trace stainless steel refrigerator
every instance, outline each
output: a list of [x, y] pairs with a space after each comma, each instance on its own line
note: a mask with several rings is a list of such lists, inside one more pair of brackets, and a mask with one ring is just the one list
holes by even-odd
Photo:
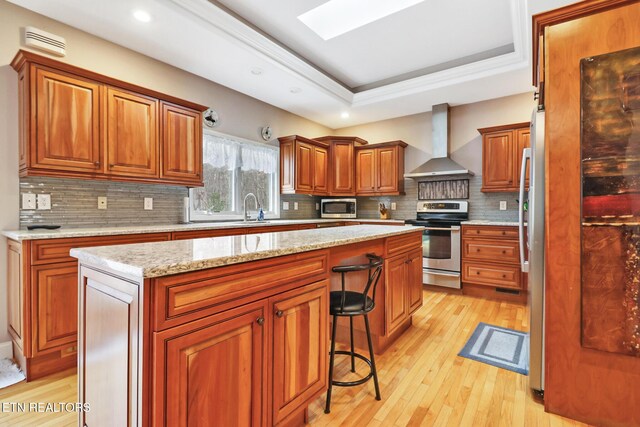
[[[545, 121], [544, 110], [535, 110], [532, 117], [530, 138], [531, 147], [524, 150], [522, 154], [522, 164], [519, 200], [519, 224], [520, 258], [522, 271], [528, 273], [528, 303], [530, 311], [530, 353], [529, 384], [532, 389], [543, 392], [544, 388], [544, 333], [545, 263], [544, 248], [545, 230]], [[530, 179], [528, 195], [528, 208], [525, 214], [525, 207], [526, 195], [525, 180], [527, 168], [530, 173]]]

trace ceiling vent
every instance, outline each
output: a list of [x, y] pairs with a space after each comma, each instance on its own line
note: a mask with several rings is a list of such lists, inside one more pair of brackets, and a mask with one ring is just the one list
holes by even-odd
[[66, 56], [66, 40], [62, 37], [49, 33], [31, 26], [26, 26], [24, 32], [25, 46], [44, 51], [59, 56]]

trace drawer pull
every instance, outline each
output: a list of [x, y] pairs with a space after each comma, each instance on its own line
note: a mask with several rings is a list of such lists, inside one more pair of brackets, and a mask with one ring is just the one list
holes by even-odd
[[502, 250], [502, 254], [506, 254], [506, 250]]
[[503, 273], [502, 278], [506, 278], [506, 274], [504, 274]]
[[506, 231], [502, 231], [502, 235], [506, 235]]
[[480, 271], [476, 271], [476, 274], [479, 275], [480, 275]]
[[476, 230], [476, 234], [480, 234], [480, 230]]

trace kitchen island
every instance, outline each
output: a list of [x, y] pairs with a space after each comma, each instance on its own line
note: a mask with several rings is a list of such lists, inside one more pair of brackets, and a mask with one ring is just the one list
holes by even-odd
[[[328, 319], [328, 292], [339, 287], [339, 275], [331, 273], [331, 266], [363, 262], [365, 253], [374, 253], [385, 258], [384, 274], [375, 297], [376, 307], [371, 320], [376, 350], [381, 351], [411, 325], [411, 314], [422, 305], [421, 228], [359, 225], [348, 227], [255, 234], [127, 245], [73, 249], [70, 253], [79, 260], [79, 399], [92, 409], [80, 415], [80, 425], [298, 425], [304, 423], [307, 405], [327, 389]], [[354, 274], [347, 286], [356, 290], [364, 286], [365, 277]]]

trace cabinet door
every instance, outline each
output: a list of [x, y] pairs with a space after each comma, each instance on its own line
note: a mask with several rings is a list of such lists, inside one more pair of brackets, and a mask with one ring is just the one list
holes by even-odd
[[275, 425], [300, 407], [304, 403], [323, 392], [326, 387], [327, 347], [328, 339], [327, 332], [328, 314], [327, 295], [328, 284], [325, 280], [313, 286], [295, 290], [274, 298], [273, 309], [273, 424]]
[[[515, 175], [517, 183], [517, 187], [519, 190], [520, 182], [520, 174], [522, 162], [522, 154], [524, 149], [530, 147], [530, 128], [524, 129], [518, 129], [516, 132], [516, 153], [515, 151], [516, 159], [516, 164]], [[530, 168], [530, 164], [529, 164], [526, 171], [525, 188], [529, 187]]]
[[393, 193], [398, 191], [398, 151], [396, 147], [386, 147], [376, 149], [376, 191], [382, 193], [389, 192]]
[[22, 252], [20, 243], [8, 239], [7, 264], [7, 288], [8, 328], [9, 332], [21, 349], [26, 353], [23, 340], [24, 336], [24, 290], [23, 281], [24, 281]]
[[253, 305], [235, 310], [233, 317], [228, 314], [213, 316], [155, 334], [155, 346], [154, 381], [157, 385], [154, 398], [155, 412], [153, 425], [178, 426], [196, 425], [209, 426], [264, 426], [266, 419], [265, 393], [266, 385], [266, 361], [265, 304]]
[[513, 131], [507, 131], [503, 132], [496, 132], [484, 135], [483, 142], [483, 183], [482, 190], [504, 190], [515, 189], [516, 183], [514, 175], [514, 148]]
[[354, 176], [355, 178], [354, 147], [352, 142], [333, 142], [331, 148], [331, 184], [330, 193], [333, 195], [355, 195]]
[[162, 109], [162, 177], [193, 182], [202, 182], [202, 132], [201, 115], [198, 111], [162, 102]]
[[328, 170], [329, 166], [329, 156], [328, 149], [323, 147], [314, 147], [314, 155], [313, 157], [314, 165], [313, 169], [314, 173], [314, 193], [320, 195], [327, 195], [329, 190], [329, 174]]
[[295, 177], [296, 181], [295, 190], [298, 192], [312, 192], [314, 185], [314, 149], [315, 147], [309, 144], [301, 142], [296, 142]]
[[107, 88], [107, 137], [108, 173], [112, 175], [139, 177], [158, 177], [158, 120], [157, 115], [158, 103], [156, 99], [113, 88]]
[[410, 253], [409, 255], [407, 267], [407, 279], [409, 304], [409, 315], [413, 314], [416, 311], [423, 305], [423, 289], [422, 250], [417, 250]]
[[83, 172], [97, 172], [102, 170], [101, 158], [102, 154], [100, 132], [100, 86], [96, 82], [58, 73], [45, 69], [34, 67], [31, 72], [35, 74], [35, 96], [31, 98], [35, 105], [35, 135], [31, 135], [31, 167]]
[[385, 260], [385, 288], [386, 310], [386, 335], [390, 335], [400, 325], [408, 318], [408, 308], [407, 304], [408, 300], [406, 279], [407, 281], [406, 268], [407, 256], [404, 254]]
[[32, 298], [33, 304], [34, 325], [32, 333], [35, 341], [34, 354], [42, 353], [55, 348], [74, 346], [77, 339], [78, 275], [77, 262], [43, 265], [32, 268], [33, 292]]
[[356, 151], [356, 194], [368, 194], [376, 192], [376, 170], [375, 149], [363, 149]]

